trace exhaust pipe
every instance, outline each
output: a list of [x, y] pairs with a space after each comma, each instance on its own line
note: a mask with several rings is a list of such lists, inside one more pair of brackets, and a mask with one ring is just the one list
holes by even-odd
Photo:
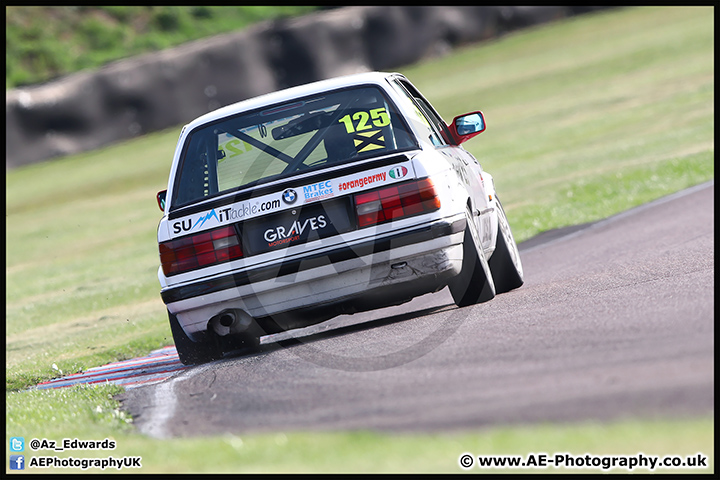
[[236, 333], [240, 333], [248, 329], [253, 322], [253, 318], [243, 310], [239, 309], [230, 309], [222, 312], [211, 319], [208, 326], [213, 329], [218, 335], [223, 336]]
[[218, 320], [221, 326], [229, 328], [236, 323], [237, 319], [233, 311], [228, 311], [221, 314], [220, 315]]

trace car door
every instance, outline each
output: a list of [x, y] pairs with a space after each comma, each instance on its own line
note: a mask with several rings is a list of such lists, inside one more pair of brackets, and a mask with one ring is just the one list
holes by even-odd
[[489, 249], [491, 240], [490, 214], [489, 204], [482, 180], [482, 168], [477, 159], [460, 145], [454, 145], [451, 139], [452, 137], [444, 121], [433, 107], [411, 83], [404, 78], [397, 78], [397, 82], [414, 103], [418, 112], [431, 131], [429, 140], [441, 154], [448, 158], [459, 180], [460, 184], [464, 185], [471, 200], [471, 205], [475, 226], [480, 234], [481, 241], [484, 249]]

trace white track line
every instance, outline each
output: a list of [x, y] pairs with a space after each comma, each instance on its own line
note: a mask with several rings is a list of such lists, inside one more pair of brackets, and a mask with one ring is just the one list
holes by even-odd
[[176, 382], [180, 382], [192, 377], [195, 374], [200, 374], [213, 366], [215, 362], [210, 363], [191, 368], [180, 373], [180, 374], [158, 384], [154, 388], [150, 405], [142, 415], [150, 420], [138, 427], [140, 432], [154, 438], [171, 438], [172, 434], [168, 431], [168, 427], [172, 421], [176, 411], [178, 402], [174, 391]]

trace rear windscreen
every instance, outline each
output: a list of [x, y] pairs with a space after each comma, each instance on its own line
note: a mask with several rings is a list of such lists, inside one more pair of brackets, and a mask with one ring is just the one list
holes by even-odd
[[214, 195], [323, 167], [353, 161], [357, 159], [409, 149], [417, 145], [393, 105], [378, 87], [362, 86], [295, 100], [227, 118], [195, 130], [188, 136], [183, 151], [173, 195], [172, 208], [178, 208]]

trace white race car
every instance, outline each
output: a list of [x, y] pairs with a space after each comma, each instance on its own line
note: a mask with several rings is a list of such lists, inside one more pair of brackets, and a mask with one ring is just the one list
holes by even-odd
[[202, 116], [182, 128], [166, 189], [158, 194], [158, 202], [164, 213], [158, 228], [161, 292], [180, 360], [187, 365], [221, 358], [224, 351], [257, 349], [261, 335], [318, 323], [333, 316], [401, 304], [417, 296], [448, 288], [459, 307], [487, 301], [524, 283], [519, 253], [490, 176], [461, 144], [486, 129], [483, 114], [479, 111], [457, 116], [448, 126], [418, 90], [401, 74], [372, 72], [324, 80], [245, 100]]

